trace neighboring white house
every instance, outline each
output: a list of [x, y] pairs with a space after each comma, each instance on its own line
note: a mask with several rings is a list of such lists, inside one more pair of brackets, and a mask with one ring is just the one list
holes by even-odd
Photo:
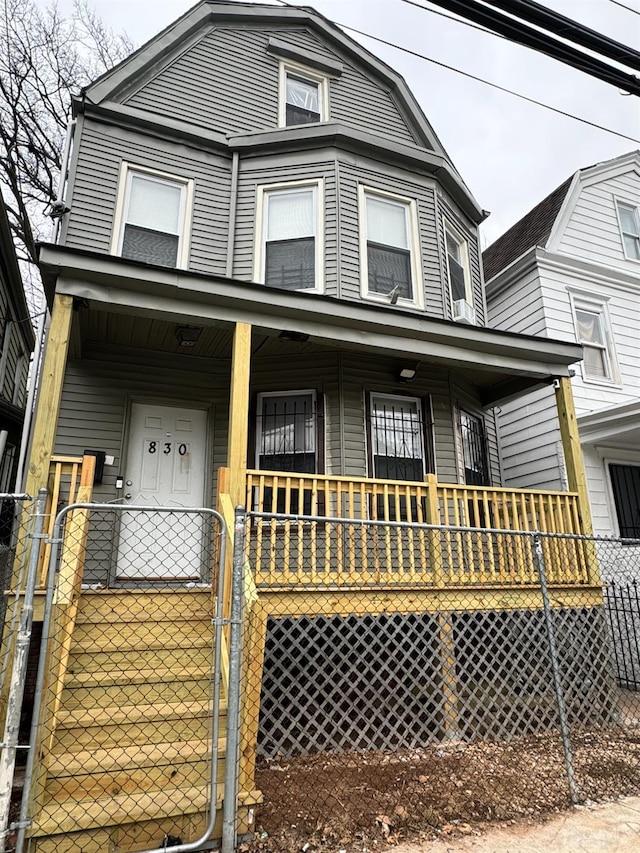
[[[495, 328], [581, 342], [584, 348], [584, 361], [575, 365], [573, 389], [586, 470], [595, 534], [640, 537], [640, 151], [636, 151], [580, 170], [548, 196], [485, 251], [483, 255], [490, 326]], [[539, 390], [501, 407], [499, 425], [504, 484], [528, 488], [558, 488], [565, 485], [565, 472], [552, 388]]]

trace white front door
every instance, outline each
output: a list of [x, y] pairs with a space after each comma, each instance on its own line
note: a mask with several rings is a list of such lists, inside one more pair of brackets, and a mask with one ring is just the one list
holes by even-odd
[[[207, 412], [201, 410], [162, 405], [133, 403], [131, 414], [127, 461], [124, 471], [125, 489], [125, 503], [148, 506], [193, 507], [203, 506], [205, 478]], [[202, 545], [202, 519], [199, 515], [124, 512], [121, 521], [116, 574], [119, 579], [147, 579], [151, 580], [196, 579], [201, 578]]]

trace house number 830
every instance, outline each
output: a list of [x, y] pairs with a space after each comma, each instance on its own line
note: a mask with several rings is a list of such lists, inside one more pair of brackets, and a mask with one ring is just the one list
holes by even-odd
[[[155, 454], [158, 450], [158, 442], [154, 441], [150, 441], [148, 448], [148, 453]], [[172, 451], [172, 442], [165, 442], [163, 445], [163, 449], [162, 451], [164, 455], [169, 455]], [[178, 447], [178, 452], [180, 456], [186, 455], [187, 451], [187, 444], [181, 443]]]

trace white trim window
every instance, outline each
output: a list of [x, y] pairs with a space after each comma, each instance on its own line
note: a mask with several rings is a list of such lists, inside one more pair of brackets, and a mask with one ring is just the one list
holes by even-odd
[[259, 187], [257, 201], [258, 219], [256, 227], [256, 237], [254, 279], [269, 286], [292, 290], [321, 291], [323, 282], [323, 247], [322, 232], [323, 216], [322, 185], [320, 181], [313, 181]]
[[583, 346], [582, 376], [584, 381], [609, 384], [617, 382], [617, 372], [607, 309], [605, 304], [572, 297], [572, 304], [577, 341]]
[[257, 469], [308, 473], [317, 473], [317, 426], [316, 393], [312, 390], [286, 392], [265, 392], [258, 394], [257, 403], [256, 448], [256, 465]]
[[375, 478], [414, 481], [423, 481], [426, 469], [422, 407], [420, 398], [384, 394], [372, 392], [370, 396], [370, 430], [372, 473]]
[[121, 172], [119, 195], [116, 210], [112, 248], [112, 253], [136, 261], [168, 267], [186, 268], [188, 264], [188, 249], [193, 189], [193, 181], [183, 179], [141, 167], [134, 167], [124, 162]]
[[618, 201], [616, 204], [620, 229], [625, 257], [631, 260], [640, 261], [640, 209], [633, 205]]
[[468, 242], [449, 224], [445, 222], [445, 238], [447, 258], [447, 267], [450, 295], [452, 304], [463, 300], [473, 307], [473, 293], [469, 259]]
[[380, 301], [422, 306], [422, 291], [417, 247], [418, 241], [417, 209], [415, 200], [373, 190], [359, 186], [361, 291], [363, 297]]
[[283, 127], [303, 125], [328, 120], [328, 82], [327, 77], [295, 64], [280, 62], [279, 126]]

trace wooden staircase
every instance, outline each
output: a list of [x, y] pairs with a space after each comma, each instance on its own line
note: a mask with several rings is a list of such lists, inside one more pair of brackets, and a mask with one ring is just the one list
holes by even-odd
[[[162, 846], [166, 835], [188, 842], [200, 838], [206, 826], [209, 797], [211, 739], [212, 651], [211, 590], [166, 589], [161, 591], [137, 590], [81, 591], [58, 708], [45, 723], [44, 758], [35, 789], [30, 849], [36, 853], [91, 853], [108, 850], [123, 853]], [[226, 697], [222, 696], [216, 805], [220, 805], [224, 772]]]

